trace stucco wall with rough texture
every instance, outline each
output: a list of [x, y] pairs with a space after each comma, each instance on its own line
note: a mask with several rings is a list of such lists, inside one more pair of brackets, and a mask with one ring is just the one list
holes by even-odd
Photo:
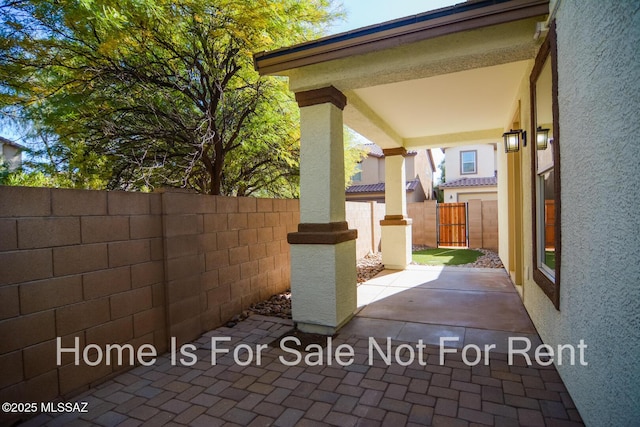
[[640, 43], [640, 1], [591, 1], [560, 1], [557, 12], [559, 94], [562, 204], [562, 249], [560, 311], [556, 311], [546, 296], [535, 286], [529, 286], [525, 293], [525, 304], [545, 343], [554, 345], [585, 340], [587, 366], [558, 366], [559, 371], [587, 425], [636, 425], [640, 417], [640, 368], [637, 363], [640, 351], [640, 215], [638, 211], [640, 180], [637, 155], [640, 144], [640, 64], [637, 56]]

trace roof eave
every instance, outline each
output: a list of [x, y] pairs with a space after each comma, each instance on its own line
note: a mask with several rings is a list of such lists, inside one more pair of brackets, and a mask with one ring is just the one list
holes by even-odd
[[463, 3], [453, 6], [371, 26], [268, 52], [254, 53], [254, 66], [261, 75], [275, 74], [304, 66], [371, 52], [454, 33], [501, 24], [547, 14], [549, 0], [482, 0]]
[[24, 151], [28, 148], [12, 141], [6, 138], [2, 137], [0, 137], [0, 143], [11, 146], [17, 149]]

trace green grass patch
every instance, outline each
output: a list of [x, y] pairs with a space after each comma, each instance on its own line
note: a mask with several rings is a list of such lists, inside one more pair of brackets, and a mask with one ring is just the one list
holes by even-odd
[[425, 265], [460, 265], [475, 262], [483, 253], [479, 251], [467, 249], [460, 249], [438, 248], [436, 249], [427, 249], [413, 252], [413, 256], [412, 258], [415, 263]]
[[544, 263], [552, 269], [555, 269], [556, 260], [555, 259], [555, 251], [551, 251], [545, 250], [545, 261]]

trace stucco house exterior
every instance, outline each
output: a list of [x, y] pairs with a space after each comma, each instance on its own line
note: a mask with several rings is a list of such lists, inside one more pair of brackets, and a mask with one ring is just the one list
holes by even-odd
[[[346, 226], [343, 166], [343, 122], [385, 150], [386, 214], [382, 224], [383, 262], [387, 268], [403, 269], [410, 263], [411, 219], [406, 216], [406, 152], [421, 148], [459, 146], [500, 141], [503, 134], [522, 137], [515, 150], [497, 149], [500, 256], [542, 340], [552, 349], [584, 343], [586, 364], [553, 360], [586, 425], [636, 425], [640, 417], [640, 322], [640, 244], [637, 237], [640, 226], [637, 197], [640, 180], [635, 153], [640, 133], [640, 102], [638, 97], [640, 29], [640, 5], [639, 1], [501, 0], [478, 0], [255, 55], [256, 69], [263, 75], [287, 76], [301, 112], [301, 217], [297, 232], [289, 234], [294, 320], [301, 330], [335, 333], [356, 311], [355, 233]], [[548, 240], [547, 206], [554, 206], [553, 238]], [[593, 165], [613, 165], [603, 174]], [[538, 136], [546, 134], [542, 144], [538, 150]]]
[[0, 136], [0, 161], [5, 162], [7, 165], [9, 170], [13, 171], [20, 168], [22, 164], [22, 153], [25, 148], [20, 145], [15, 143], [10, 140]]
[[[351, 177], [351, 184], [346, 190], [346, 201], [374, 201], [383, 203], [385, 199], [385, 155], [382, 149], [374, 143], [366, 144], [367, 155], [359, 164], [357, 173]], [[426, 149], [408, 152], [406, 159], [406, 197], [408, 203], [430, 200], [433, 194], [433, 175], [435, 168], [431, 151]]]
[[444, 190], [444, 202], [467, 202], [474, 199], [485, 200], [497, 200], [497, 148], [497, 144], [476, 144], [476, 145], [449, 147], [444, 149], [446, 178], [445, 182], [438, 187]]

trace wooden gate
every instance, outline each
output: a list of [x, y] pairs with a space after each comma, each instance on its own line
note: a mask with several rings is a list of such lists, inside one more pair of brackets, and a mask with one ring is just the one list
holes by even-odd
[[468, 218], [467, 203], [437, 203], [437, 241], [438, 247], [442, 246], [451, 247], [468, 247]]

